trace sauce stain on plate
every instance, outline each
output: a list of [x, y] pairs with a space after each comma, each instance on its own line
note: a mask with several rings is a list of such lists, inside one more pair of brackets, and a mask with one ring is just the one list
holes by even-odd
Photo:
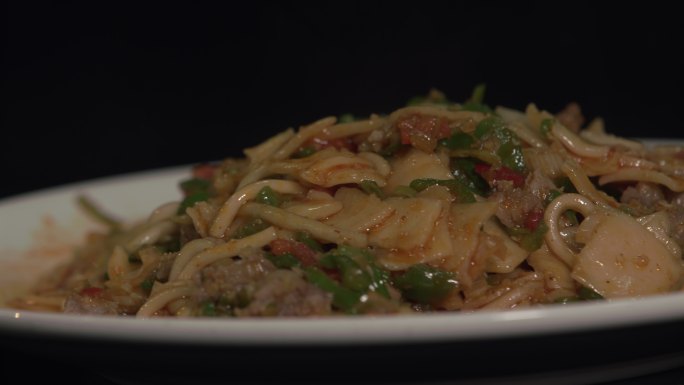
[[70, 224], [60, 224], [52, 215], [46, 214], [41, 217], [40, 224], [31, 234], [30, 244], [26, 249], [4, 248], [0, 249], [0, 306], [5, 306], [6, 302], [24, 293], [34, 287], [39, 282], [40, 278], [60, 265], [68, 262], [72, 257], [74, 248], [81, 242], [86, 224], [82, 220], [76, 219]]

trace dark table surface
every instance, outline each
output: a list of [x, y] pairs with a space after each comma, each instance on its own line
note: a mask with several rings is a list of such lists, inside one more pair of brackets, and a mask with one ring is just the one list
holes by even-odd
[[[540, 378], [533, 376], [507, 377], [502, 378], [494, 376], [484, 379], [442, 378], [434, 379], [427, 373], [423, 379], [411, 382], [403, 381], [400, 376], [374, 377], [368, 378], [360, 374], [358, 379], [345, 381], [335, 380], [335, 376], [329, 370], [313, 369], [315, 373], [320, 373], [320, 380], [305, 382], [295, 374], [285, 374], [276, 380], [250, 380], [240, 375], [228, 373], [221, 380], [214, 377], [206, 382], [196, 378], [189, 380], [169, 379], [164, 368], [135, 372], [127, 371], [123, 374], [119, 372], [103, 372], [78, 363], [66, 364], [62, 361], [36, 354], [28, 353], [11, 348], [2, 348], [0, 352], [3, 358], [3, 366], [7, 373], [17, 373], [21, 381], [28, 383], [38, 383], [38, 381], [48, 381], [52, 383], [77, 384], [156, 385], [173, 385], [187, 383], [212, 385], [221, 383], [246, 385], [267, 384], [298, 384], [309, 383], [338, 385], [345, 384], [363, 385], [368, 384], [417, 384], [436, 385], [459, 384], [488, 385], [507, 385], [566, 384], [626, 385], [675, 385], [684, 384], [684, 365], [650, 371], [645, 374], [623, 378], [615, 379], [615, 374], [607, 376], [609, 380], [585, 381], [587, 376], [571, 377], [577, 373], [561, 375], [554, 377], [544, 376]], [[615, 370], [630, 370], [629, 364]]]
[[65, 336], [47, 333], [38, 329], [28, 331], [0, 329], [0, 348], [6, 368], [19, 368], [23, 378], [30, 380], [44, 379], [65, 380], [69, 383], [116, 383], [126, 385], [220, 384], [225, 383], [250, 384], [386, 384], [409, 385], [417, 384], [528, 385], [557, 384], [682, 384], [684, 367], [684, 321], [680, 320], [585, 330], [571, 330], [549, 334], [536, 333], [495, 338], [464, 339], [427, 342], [396, 342], [388, 341], [378, 344], [294, 345], [264, 345], [225, 343], [217, 344], [183, 343], [153, 340], [146, 342], [108, 338], [103, 334], [99, 337], [82, 337], [74, 333]]

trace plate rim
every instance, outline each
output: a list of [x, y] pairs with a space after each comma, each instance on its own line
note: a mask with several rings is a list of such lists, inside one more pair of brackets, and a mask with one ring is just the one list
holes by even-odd
[[0, 330], [82, 338], [161, 343], [242, 346], [246, 345], [263, 346], [303, 346], [387, 344], [451, 342], [522, 337], [536, 337], [562, 333], [585, 332], [609, 328], [629, 327], [684, 320], [684, 293], [670, 293], [647, 297], [557, 305], [501, 311], [483, 311], [463, 313], [453, 312], [400, 315], [360, 316], [335, 316], [315, 318], [247, 318], [243, 319], [223, 318], [137, 318], [133, 316], [117, 316], [75, 315], [7, 309], [0, 309]]

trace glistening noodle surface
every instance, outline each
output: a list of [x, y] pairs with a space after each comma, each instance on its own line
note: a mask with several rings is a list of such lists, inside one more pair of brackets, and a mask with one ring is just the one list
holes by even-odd
[[388, 115], [373, 115], [365, 119], [327, 117], [296, 130], [289, 129], [244, 152], [245, 158], [195, 166], [192, 179], [181, 182], [182, 201], [163, 204], [141, 223], [123, 224], [113, 220], [88, 199], [80, 199], [82, 206], [109, 226], [109, 232], [89, 234], [72, 262], [39, 281], [32, 294], [10, 301], [17, 308], [75, 313], [150, 316], [320, 316], [334, 314], [377, 314], [514, 308], [531, 305], [644, 296], [683, 290], [684, 272], [681, 249], [684, 243], [684, 149], [676, 146], [645, 148], [642, 144], [606, 133], [600, 118], [585, 125], [579, 107], [573, 103], [555, 116], [530, 104], [524, 112], [501, 107], [493, 110], [481, 102], [485, 87], [479, 86], [465, 104], [453, 103], [435, 91]]

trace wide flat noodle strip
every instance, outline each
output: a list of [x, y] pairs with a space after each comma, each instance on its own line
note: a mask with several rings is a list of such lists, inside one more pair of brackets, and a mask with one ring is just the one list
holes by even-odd
[[420, 198], [391, 198], [384, 201], [394, 210], [393, 214], [382, 223], [371, 230], [369, 237], [369, 244], [388, 249], [410, 250], [414, 248], [424, 246], [430, 238], [443, 206], [443, 202], [439, 200]]
[[558, 140], [571, 152], [582, 157], [593, 158], [603, 158], [607, 157], [610, 151], [610, 147], [589, 143], [585, 140], [565, 127], [557, 121], [554, 121], [551, 130], [551, 134]]
[[390, 116], [390, 121], [395, 121], [403, 117], [416, 114], [421, 115], [425, 115], [445, 118], [451, 121], [456, 121], [472, 119], [473, 121], [478, 122], [485, 118], [485, 114], [481, 113], [481, 112], [461, 110], [457, 111], [439, 107], [429, 106], [410, 106], [394, 111]]
[[366, 194], [356, 189], [344, 187], [338, 190], [335, 195], [335, 199], [343, 204], [343, 208], [338, 213], [323, 222], [337, 228], [342, 228], [365, 233], [376, 227], [394, 213], [394, 209], [388, 203], [381, 201], [375, 194]]
[[600, 185], [603, 185], [616, 182], [630, 182], [634, 181], [647, 182], [663, 185], [675, 192], [684, 192], [684, 180], [670, 177], [661, 172], [653, 170], [646, 170], [634, 168], [625, 168], [614, 173], [601, 176], [598, 181]]
[[315, 137], [326, 140], [340, 138], [370, 132], [384, 124], [385, 119], [377, 116], [372, 116], [371, 119], [348, 123], [336, 124], [333, 131], [331, 128], [338, 120], [334, 117], [327, 117], [311, 124], [300, 129], [298, 133], [287, 142], [272, 158], [276, 160], [283, 160], [290, 156], [300, 147], [309, 140]]
[[[425, 223], [426, 227], [424, 231], [426, 232], [427, 238], [424, 243], [420, 243], [414, 247], [406, 248], [393, 247], [378, 253], [378, 262], [384, 267], [390, 270], [402, 270], [407, 268], [412, 265], [420, 263], [428, 263], [450, 258], [453, 254], [453, 247], [449, 231], [450, 211], [450, 205], [448, 201], [432, 200], [442, 203], [442, 207], [431, 231], [428, 234], [427, 231], [430, 227], [431, 223]], [[396, 215], [403, 215], [395, 209]], [[371, 236], [370, 242], [373, 242], [373, 232]], [[380, 232], [382, 232], [383, 226], [379, 226]], [[416, 224], [421, 225], [417, 220]]]
[[252, 203], [247, 203], [240, 211], [242, 214], [260, 218], [276, 226], [293, 231], [301, 231], [310, 233], [315, 238], [328, 242], [339, 244], [348, 244], [357, 247], [363, 247], [367, 246], [368, 242], [366, 235], [361, 233], [338, 228], [328, 225], [318, 221], [296, 215], [279, 208], [262, 204]]
[[544, 279], [545, 288], [548, 292], [547, 296], [549, 301], [553, 301], [566, 298], [571, 298], [575, 296], [575, 281], [572, 279], [569, 267], [552, 253], [545, 244], [541, 248], [531, 253], [527, 260], [528, 264], [538, 273], [542, 275]]
[[613, 207], [615, 208], [619, 207], [619, 203], [613, 198], [602, 191], [599, 191], [589, 179], [587, 175], [583, 171], [575, 162], [569, 161], [564, 163], [561, 169], [565, 173], [579, 193], [590, 199], [596, 204]]
[[434, 153], [429, 154], [417, 149], [410, 149], [404, 156], [393, 159], [390, 164], [392, 171], [384, 191], [390, 193], [399, 186], [408, 186], [413, 180], [418, 179], [428, 178], [444, 180], [445, 179], [454, 179], [448, 167], [448, 161], [446, 164]]

